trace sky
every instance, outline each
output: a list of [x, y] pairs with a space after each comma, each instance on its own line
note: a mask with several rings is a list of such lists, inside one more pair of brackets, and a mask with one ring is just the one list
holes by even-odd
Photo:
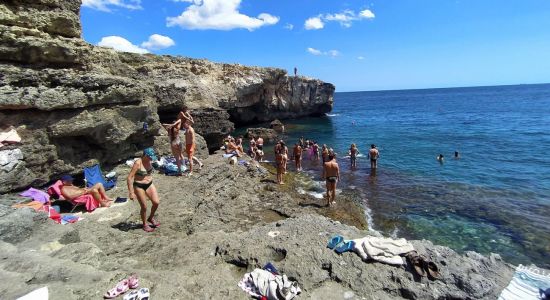
[[139, 53], [166, 54], [208, 59], [213, 61], [248, 65], [284, 68], [292, 75], [295, 66], [300, 74], [335, 84], [337, 92], [519, 84], [550, 83], [550, 0], [374, 0], [368, 1], [348, 0], [83, 0], [81, 15], [84, 39], [92, 44]]

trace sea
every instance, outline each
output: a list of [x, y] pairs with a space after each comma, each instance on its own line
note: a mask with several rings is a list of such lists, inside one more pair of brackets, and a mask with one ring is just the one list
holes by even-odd
[[[516, 264], [533, 264], [550, 269], [550, 84], [530, 85], [360, 92], [335, 93], [333, 111], [322, 117], [285, 120], [286, 140], [290, 148], [301, 137], [325, 144], [336, 151], [341, 171], [341, 181], [337, 188], [354, 190], [361, 195], [370, 228], [389, 236], [411, 239], [427, 239], [436, 244], [447, 246], [459, 252], [474, 251], [484, 254], [499, 253], [506, 261]], [[320, 177], [320, 164], [306, 160], [304, 173], [316, 184], [304, 186], [302, 190], [321, 199], [325, 187]], [[376, 173], [371, 170], [367, 154], [371, 144], [375, 144], [380, 152]], [[352, 170], [347, 152], [353, 142], [361, 152], [356, 169]], [[443, 163], [435, 158], [443, 153]], [[458, 158], [453, 157], [456, 150], [459, 154]], [[292, 161], [289, 170], [294, 170]]]

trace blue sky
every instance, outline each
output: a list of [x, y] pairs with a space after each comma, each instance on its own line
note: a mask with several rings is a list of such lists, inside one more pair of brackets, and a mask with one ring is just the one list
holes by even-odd
[[539, 83], [550, 83], [550, 0], [501, 1], [487, 0], [376, 0], [372, 1], [340, 0], [84, 0], [81, 15], [83, 26], [83, 38], [88, 42], [132, 51], [206, 58], [213, 61], [285, 68], [291, 73], [296, 65], [300, 74], [321, 79], [336, 85], [338, 91], [350, 91]]

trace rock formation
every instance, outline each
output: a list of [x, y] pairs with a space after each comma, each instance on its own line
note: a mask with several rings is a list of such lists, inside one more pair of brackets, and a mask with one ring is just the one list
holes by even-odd
[[[19, 148], [22, 155], [10, 169], [0, 168], [0, 193], [22, 188], [31, 184], [42, 184], [63, 172], [75, 172], [92, 161], [97, 161], [108, 167], [138, 152], [142, 148], [153, 144], [161, 129], [159, 121], [173, 121], [180, 107], [185, 104], [191, 109], [197, 121], [195, 125], [196, 131], [204, 137], [210, 149], [215, 149], [223, 135], [232, 131], [235, 125], [282, 118], [324, 114], [332, 109], [334, 85], [303, 77], [288, 77], [285, 70], [214, 63], [204, 60], [179, 57], [120, 53], [110, 49], [93, 46], [81, 39], [81, 26], [79, 18], [81, 0], [2, 0], [0, 5], [0, 125], [14, 125], [23, 139], [22, 146], [1, 149], [8, 152]], [[143, 123], [148, 123], [148, 131], [143, 130]]]

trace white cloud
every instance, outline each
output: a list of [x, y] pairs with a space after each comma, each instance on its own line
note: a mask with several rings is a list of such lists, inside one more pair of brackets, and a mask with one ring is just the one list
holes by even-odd
[[117, 7], [129, 9], [133, 10], [142, 9], [141, 4], [141, 0], [82, 0], [82, 6], [102, 11], [110, 12], [112, 7]]
[[129, 52], [141, 54], [149, 53], [149, 51], [131, 43], [131, 42], [119, 36], [108, 36], [102, 38], [98, 45], [99, 46], [111, 48], [115, 49], [116, 51]]
[[288, 23], [283, 27], [288, 30], [293, 30], [294, 26], [293, 24]]
[[141, 47], [151, 50], [159, 50], [167, 48], [175, 45], [175, 43], [170, 37], [157, 34], [154, 34], [149, 37], [148, 41], [146, 41], [141, 44]]
[[324, 26], [324, 24], [320, 17], [313, 17], [306, 20], [304, 26], [306, 30], [315, 30], [322, 29]]
[[340, 52], [337, 50], [330, 50], [326, 52], [326, 55], [328, 55], [332, 57], [336, 57], [340, 55]]
[[323, 55], [323, 52], [317, 49], [309, 47], [308, 49], [307, 47], [307, 51], [312, 54], [317, 56], [319, 55]]
[[363, 60], [366, 58], [362, 56], [358, 56], [357, 59], [359, 60]]
[[343, 27], [347, 28], [351, 27], [354, 21], [358, 21], [364, 19], [374, 19], [375, 17], [374, 13], [370, 9], [366, 9], [357, 14], [352, 10], [345, 10], [339, 13], [331, 14], [322, 14], [318, 16], [309, 18], [305, 22], [305, 28], [309, 30], [316, 29], [322, 29], [325, 22], [337, 22]]
[[341, 53], [337, 50], [322, 51], [314, 48], [309, 47], [309, 48], [306, 49], [309, 53], [316, 56], [320, 56], [322, 55], [334, 57], [340, 56]]
[[194, 3], [188, 6], [182, 14], [176, 17], [167, 17], [167, 27], [179, 26], [185, 29], [196, 30], [204, 30], [208, 29], [219, 30], [230, 30], [239, 28], [243, 28], [251, 31], [260, 27], [268, 25], [273, 25], [279, 22], [279, 17], [274, 16], [267, 13], [262, 13], [255, 17], [250, 17], [239, 12], [239, 6], [242, 0], [191, 0], [183, 2], [189, 2]]
[[364, 9], [366, 10], [361, 11], [359, 15], [360, 17], [370, 19], [376, 18], [375, 17], [374, 13], [370, 10], [368, 9]]

